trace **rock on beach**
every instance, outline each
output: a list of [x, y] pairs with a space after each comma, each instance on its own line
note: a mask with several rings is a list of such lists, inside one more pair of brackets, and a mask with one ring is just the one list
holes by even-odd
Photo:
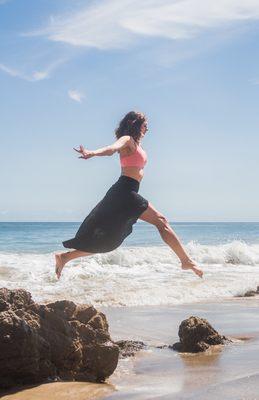
[[0, 292], [0, 388], [5, 389], [19, 385], [39, 383], [52, 380], [64, 380], [98, 382], [103, 381], [113, 373], [117, 365], [119, 356], [119, 347], [111, 339], [108, 329], [108, 325], [105, 315], [89, 305], [78, 305], [70, 301], [65, 300], [44, 304], [39, 304], [33, 301], [30, 293], [21, 289], [11, 290], [1, 287]]
[[224, 344], [231, 342], [231, 340], [225, 336], [221, 335], [211, 326], [207, 320], [196, 316], [192, 316], [187, 319], [181, 322], [178, 333], [180, 342], [175, 343], [170, 347], [174, 350], [181, 352], [189, 352], [194, 353], [206, 351], [211, 345], [215, 345]]

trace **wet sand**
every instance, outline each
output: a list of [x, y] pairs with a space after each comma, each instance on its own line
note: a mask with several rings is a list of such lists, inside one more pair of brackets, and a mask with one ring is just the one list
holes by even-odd
[[24, 388], [23, 390], [16, 389], [15, 393], [10, 393], [1, 397], [4, 400], [61, 400], [91, 400], [100, 399], [105, 397], [115, 389], [110, 384], [99, 384], [79, 382], [54, 382], [52, 383], [42, 384], [37, 386]]
[[[221, 396], [226, 400], [259, 400], [259, 365], [258, 361], [259, 347], [259, 298], [237, 298], [215, 303], [182, 305], [183, 306], [103, 308], [109, 322], [111, 335], [114, 340], [125, 339], [142, 340], [148, 345], [148, 349], [140, 351], [135, 357], [120, 360], [117, 368], [106, 384], [70, 383], [51, 383], [20, 391], [1, 397], [5, 400], [45, 400], [68, 399], [83, 400], [104, 398], [108, 400], [125, 399], [163, 399], [178, 400], [182, 399], [205, 400], [218, 400]], [[218, 346], [203, 354], [179, 354], [167, 348], [157, 348], [156, 346], [172, 344], [178, 340], [178, 328], [181, 321], [192, 315], [205, 318], [222, 334], [233, 337], [247, 339], [222, 347]]]
[[[218, 400], [221, 396], [226, 400], [259, 400], [259, 364], [258, 360], [259, 348], [259, 299], [251, 298], [239, 298], [217, 303], [188, 305], [169, 307], [142, 307], [123, 309], [122, 308], [106, 310], [112, 336], [116, 339], [120, 338], [142, 340], [150, 346], [148, 351], [142, 351], [133, 359], [121, 360], [117, 369], [109, 381], [115, 385], [118, 391], [112, 393], [106, 399], [163, 399], [178, 400], [182, 399], [209, 400]], [[166, 348], [160, 349], [154, 347], [165, 344], [171, 344], [178, 341], [178, 328], [181, 321], [191, 315], [195, 315], [205, 318], [222, 334], [232, 337], [246, 339], [223, 347], [217, 345], [209, 352], [197, 354], [180, 354]]]

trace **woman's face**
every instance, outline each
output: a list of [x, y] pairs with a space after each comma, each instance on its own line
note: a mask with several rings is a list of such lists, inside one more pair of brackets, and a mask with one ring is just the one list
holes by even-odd
[[144, 121], [141, 126], [140, 129], [141, 137], [144, 137], [146, 132], [147, 132], [148, 129], [147, 122], [148, 121]]

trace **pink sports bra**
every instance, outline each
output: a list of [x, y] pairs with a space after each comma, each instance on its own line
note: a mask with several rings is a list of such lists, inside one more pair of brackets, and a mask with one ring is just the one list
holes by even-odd
[[147, 161], [147, 157], [146, 153], [142, 148], [141, 146], [136, 144], [136, 149], [134, 153], [128, 156], [121, 156], [121, 153], [120, 156], [121, 167], [126, 167], [130, 166], [142, 168], [144, 167]]

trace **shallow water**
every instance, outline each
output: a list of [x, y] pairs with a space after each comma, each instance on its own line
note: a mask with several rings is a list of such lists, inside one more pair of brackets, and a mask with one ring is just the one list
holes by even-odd
[[[163, 307], [148, 307], [107, 309], [106, 314], [109, 320], [111, 334], [116, 338], [130, 338], [136, 340], [142, 340], [149, 345], [148, 351], [142, 351], [134, 358], [122, 360], [116, 372], [109, 380], [118, 390], [108, 396], [107, 400], [124, 399], [170, 399], [174, 400], [187, 399], [199, 400], [223, 398], [227, 400], [259, 400], [259, 366], [258, 362], [259, 340], [259, 317], [258, 312], [259, 300], [249, 300], [241, 299], [213, 304], [201, 304], [193, 306]], [[193, 314], [205, 318], [222, 334], [235, 337], [240, 336], [251, 337], [248, 340], [222, 347], [218, 346], [207, 352], [193, 355], [181, 354], [168, 349], [158, 349], [152, 346], [163, 344], [171, 344], [178, 340], [177, 333], [179, 322]]]

